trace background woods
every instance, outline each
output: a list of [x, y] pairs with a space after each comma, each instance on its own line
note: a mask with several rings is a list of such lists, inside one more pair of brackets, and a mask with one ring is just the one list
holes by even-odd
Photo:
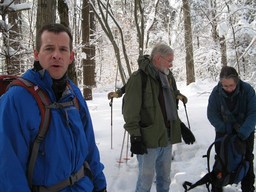
[[[36, 45], [35, 38], [37, 30], [45, 23], [58, 22], [70, 27], [74, 36], [74, 49], [76, 53], [76, 59], [69, 69], [69, 75], [73, 81], [79, 85], [83, 92], [85, 99], [93, 99], [93, 87], [104, 87], [108, 89], [114, 89], [123, 85], [133, 71], [137, 69], [137, 57], [142, 54], [149, 54], [152, 47], [156, 42], [163, 41], [171, 45], [175, 52], [175, 58], [173, 72], [176, 77], [177, 81], [186, 81], [187, 85], [201, 79], [210, 78], [214, 80], [218, 78], [219, 69], [223, 65], [230, 65], [236, 68], [242, 78], [248, 81], [255, 87], [256, 71], [255, 61], [256, 57], [256, 0], [205, 0], [201, 1], [195, 0], [175, 0], [163, 1], [137, 0], [131, 1], [121, 0], [0, 0], [0, 73], [20, 75], [33, 65], [33, 50]], [[109, 68], [113, 70], [103, 70]]]

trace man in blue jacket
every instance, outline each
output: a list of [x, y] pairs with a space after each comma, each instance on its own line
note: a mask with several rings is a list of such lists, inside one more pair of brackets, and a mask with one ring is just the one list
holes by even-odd
[[24, 87], [18, 86], [13, 86], [0, 98], [0, 152], [1, 156], [0, 161], [0, 190], [5, 192], [54, 191], [58, 191], [65, 192], [69, 191], [80, 192], [102, 192], [106, 191], [106, 181], [103, 171], [104, 166], [100, 161], [100, 157], [98, 149], [95, 142], [93, 127], [87, 105], [78, 87], [68, 79], [67, 74], [68, 67], [72, 62], [74, 58], [74, 53], [72, 50], [72, 36], [69, 29], [60, 24], [50, 24], [42, 27], [37, 36], [37, 47], [34, 53], [35, 62], [34, 68], [27, 71], [22, 77], [46, 92], [52, 103], [56, 106], [72, 101], [77, 97], [79, 108], [71, 105], [61, 108], [54, 108], [50, 109], [51, 119], [48, 130], [43, 141], [40, 145], [33, 172], [32, 185], [29, 184], [27, 176], [28, 171], [28, 163], [31, 153], [31, 147], [37, 135], [41, 119], [40, 111], [34, 96], [27, 91]]
[[[216, 139], [228, 134], [234, 133], [238, 135], [240, 139], [246, 141], [246, 152], [245, 157], [248, 162], [249, 160], [249, 169], [248, 173], [242, 181], [241, 184], [242, 192], [254, 192], [255, 189], [254, 184], [255, 177], [253, 160], [254, 158], [253, 150], [254, 146], [254, 134], [256, 122], [256, 99], [255, 92], [251, 85], [241, 80], [240, 79], [237, 72], [234, 68], [229, 66], [222, 67], [220, 74], [220, 81], [217, 86], [215, 86], [210, 96], [207, 111], [207, 115], [210, 122], [215, 128], [216, 134]], [[221, 188], [213, 188], [212, 191], [215, 192], [221, 192], [224, 190]], [[219, 153], [220, 149], [216, 145], [216, 153]]]

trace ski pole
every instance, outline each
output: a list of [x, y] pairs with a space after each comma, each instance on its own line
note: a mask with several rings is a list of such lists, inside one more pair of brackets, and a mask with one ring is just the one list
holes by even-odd
[[110, 101], [109, 105], [111, 108], [111, 149], [113, 149], [113, 96]]
[[185, 110], [185, 112], [186, 116], [189, 129], [191, 129], [190, 126], [188, 115], [186, 107], [186, 104], [183, 102]]
[[120, 165], [123, 161], [122, 160], [122, 156], [124, 145], [126, 133], [126, 130], [124, 130], [124, 132], [122, 144], [120, 155], [118, 163], [119, 163], [119, 167], [120, 169]]
[[127, 162], [130, 158], [128, 157], [129, 147], [129, 134], [127, 134], [127, 138], [126, 149], [126, 157], [124, 159], [126, 160], [126, 164]]

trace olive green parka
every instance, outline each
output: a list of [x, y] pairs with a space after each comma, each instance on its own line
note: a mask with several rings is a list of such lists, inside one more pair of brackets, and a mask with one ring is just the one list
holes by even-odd
[[[123, 100], [123, 115], [125, 122], [124, 127], [131, 136], [142, 136], [144, 144], [149, 148], [165, 147], [168, 145], [169, 141], [173, 144], [181, 142], [181, 138], [180, 123], [179, 117], [177, 117], [177, 120], [170, 122], [170, 137], [165, 124], [164, 119], [158, 99], [159, 93], [162, 89], [161, 84], [158, 79], [158, 74], [154, 68], [148, 55], [143, 55], [145, 56], [140, 56], [138, 60], [139, 68], [141, 70], [147, 75], [147, 79], [145, 88], [142, 88], [142, 83], [141, 72], [139, 70], [134, 72], [130, 77], [126, 85], [125, 90], [125, 94]], [[170, 70], [168, 77], [170, 84], [173, 89], [173, 96], [176, 100], [176, 95], [181, 93], [177, 90], [176, 83], [172, 74]]]

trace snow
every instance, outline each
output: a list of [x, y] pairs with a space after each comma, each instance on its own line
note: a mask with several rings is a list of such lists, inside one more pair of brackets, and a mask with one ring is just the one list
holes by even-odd
[[18, 11], [27, 10], [32, 8], [32, 4], [30, 3], [19, 3], [15, 4], [14, 1], [9, 0], [6, 0], [2, 2], [1, 0], [0, 6], [2, 6], [6, 8], [8, 6], [9, 11]]
[[[134, 157], [130, 157], [130, 150], [127, 142], [128, 134], [124, 131], [123, 126], [124, 122], [121, 111], [122, 102], [122, 98], [113, 99], [112, 111], [112, 127], [111, 124], [111, 108], [107, 97], [107, 93], [112, 90], [107, 91], [98, 90], [94, 90], [94, 99], [91, 101], [87, 101], [92, 118], [94, 127], [96, 140], [99, 150], [100, 150], [101, 160], [105, 167], [104, 172], [107, 179], [107, 190], [111, 192], [134, 192], [136, 184], [138, 172], [136, 154]], [[184, 192], [182, 185], [185, 180], [194, 183], [207, 173], [207, 163], [206, 158], [201, 157], [205, 155], [209, 145], [213, 142], [215, 134], [214, 129], [208, 121], [206, 114], [208, 99], [212, 89], [217, 83], [209, 80], [199, 81], [186, 86], [184, 82], [178, 82], [177, 84], [180, 91], [188, 97], [188, 102], [186, 105], [190, 126], [196, 138], [196, 142], [192, 145], [186, 145], [184, 142], [173, 146], [173, 155], [174, 159], [172, 163], [170, 192]], [[179, 115], [182, 121], [188, 126], [184, 105], [180, 102], [179, 107]], [[224, 191], [229, 192], [241, 191], [239, 186], [234, 185], [230, 186], [227, 186]], [[204, 184], [190, 191], [192, 192], [206, 192], [207, 190]], [[153, 184], [150, 192], [155, 192], [155, 184]], [[121, 152], [122, 146], [123, 144], [122, 157]], [[211, 163], [213, 163], [213, 159], [211, 159]], [[210, 157], [213, 157], [213, 152]], [[118, 162], [121, 158], [121, 163]]]

